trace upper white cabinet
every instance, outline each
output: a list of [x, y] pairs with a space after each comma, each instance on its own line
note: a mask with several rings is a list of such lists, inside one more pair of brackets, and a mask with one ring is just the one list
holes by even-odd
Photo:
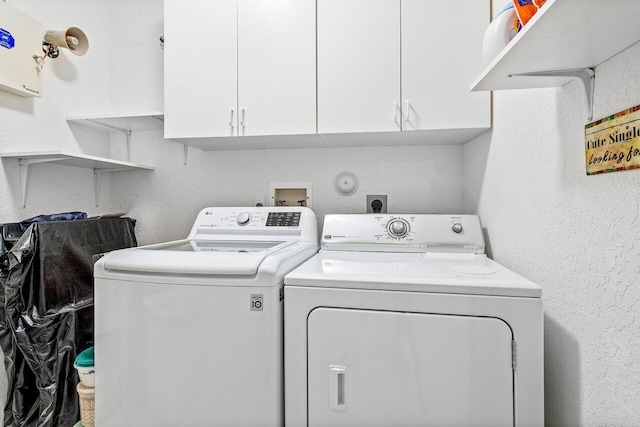
[[165, 61], [164, 68], [165, 138], [220, 136], [231, 136], [236, 134], [237, 124], [236, 117], [230, 116], [237, 113], [237, 0], [192, 0], [186, 1], [164, 0], [164, 41]]
[[486, 93], [473, 93], [469, 91], [469, 85], [483, 68], [482, 40], [490, 19], [489, 1], [479, 0], [401, 0], [402, 40], [402, 86], [403, 130], [422, 130], [476, 128], [488, 128], [491, 124], [490, 94]]
[[400, 0], [317, 0], [318, 98], [318, 133], [324, 133], [399, 131], [401, 127], [400, 92]]
[[318, 62], [318, 130], [320, 134], [332, 133], [428, 130], [448, 130], [478, 128], [478, 133], [489, 128], [491, 120], [490, 95], [486, 93], [470, 93], [469, 84], [483, 67], [482, 38], [490, 17], [489, 1], [474, 0], [318, 0], [317, 12]]
[[311, 0], [165, 0], [165, 137], [173, 139], [268, 135], [314, 134], [316, 130], [315, 41], [315, 2]]
[[316, 97], [315, 0], [238, 0], [238, 83], [239, 135], [266, 135], [311, 134], [316, 133]]

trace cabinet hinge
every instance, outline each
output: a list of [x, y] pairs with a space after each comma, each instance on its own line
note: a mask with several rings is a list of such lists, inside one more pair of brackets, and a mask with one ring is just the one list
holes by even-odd
[[515, 370], [517, 366], [517, 350], [516, 341], [514, 340], [513, 339], [511, 344], [512, 354], [512, 369]]

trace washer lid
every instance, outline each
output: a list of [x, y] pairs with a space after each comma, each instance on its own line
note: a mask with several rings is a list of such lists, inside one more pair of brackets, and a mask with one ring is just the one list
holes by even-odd
[[326, 287], [350, 289], [365, 289], [478, 295], [532, 297], [541, 297], [541, 287], [481, 254], [421, 253], [391, 253], [322, 251], [285, 276], [285, 284], [292, 286]]
[[116, 251], [109, 254], [104, 259], [104, 270], [142, 272], [168, 274], [217, 275], [255, 275], [263, 261], [269, 256], [297, 242], [256, 242], [252, 241], [220, 242], [205, 242], [185, 240], [177, 241]]
[[212, 241], [206, 240], [183, 240], [181, 241], [171, 242], [164, 244], [139, 247], [138, 249], [156, 251], [187, 252], [231, 253], [238, 253], [259, 252], [266, 253], [266, 251], [286, 242], [283, 241], [263, 241], [241, 240], [216, 240]]

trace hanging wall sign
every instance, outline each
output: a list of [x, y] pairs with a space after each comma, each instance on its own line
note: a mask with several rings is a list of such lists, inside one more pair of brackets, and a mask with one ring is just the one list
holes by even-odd
[[587, 175], [630, 169], [640, 168], [640, 106], [636, 106], [589, 124], [585, 126], [585, 139], [586, 169]]

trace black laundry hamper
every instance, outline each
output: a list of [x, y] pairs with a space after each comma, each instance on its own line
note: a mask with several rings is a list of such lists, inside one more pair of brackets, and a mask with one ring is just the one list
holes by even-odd
[[137, 245], [134, 229], [135, 221], [129, 218], [101, 218], [32, 223], [10, 250], [4, 246], [3, 262], [0, 267], [0, 345], [4, 353], [4, 362], [8, 379], [8, 387], [4, 412], [4, 426], [31, 426], [44, 427], [73, 426], [80, 418], [76, 388], [78, 380], [73, 364], [77, 353], [93, 345], [93, 263], [105, 252]]

